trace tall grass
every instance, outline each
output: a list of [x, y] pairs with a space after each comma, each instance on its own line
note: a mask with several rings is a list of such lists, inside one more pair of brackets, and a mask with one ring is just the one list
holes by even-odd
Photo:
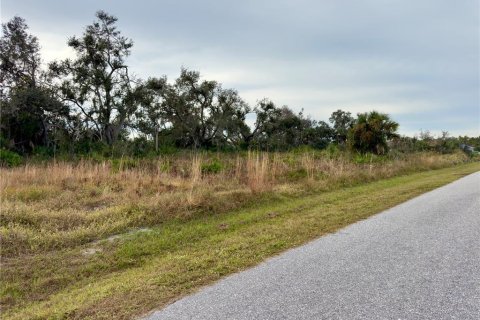
[[[276, 196], [290, 196], [304, 193], [319, 192], [416, 171], [440, 168], [467, 161], [467, 157], [461, 153], [448, 155], [429, 153], [412, 154], [402, 158], [392, 159], [372, 157], [365, 162], [344, 154], [333, 158], [321, 153], [310, 152], [302, 154], [249, 152], [244, 154], [221, 155], [213, 154], [189, 154], [146, 160], [123, 158], [118, 161], [95, 162], [83, 160], [76, 163], [52, 162], [41, 164], [27, 164], [18, 168], [1, 169], [0, 189], [1, 203], [1, 215], [0, 233], [3, 257], [40, 252], [75, 246], [135, 228], [155, 225], [173, 218], [188, 219], [195, 215], [223, 212]], [[202, 173], [202, 165], [211, 161], [221, 161], [221, 170], [206, 174]]]
[[311, 181], [313, 180], [317, 171], [316, 168], [316, 163], [311, 153], [305, 153], [302, 157], [301, 159], [302, 165], [305, 170], [308, 180]]
[[268, 154], [256, 152], [252, 152], [248, 152], [246, 167], [247, 167], [247, 184], [250, 190], [255, 193], [262, 192], [267, 190], [269, 185], [274, 181], [275, 177], [276, 170], [273, 170], [273, 175], [269, 176], [269, 172], [268, 169], [271, 168], [271, 163]]

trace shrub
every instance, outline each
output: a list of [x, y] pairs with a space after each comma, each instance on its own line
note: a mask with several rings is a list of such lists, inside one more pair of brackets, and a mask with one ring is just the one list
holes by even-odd
[[18, 154], [14, 152], [4, 149], [0, 149], [0, 166], [13, 167], [20, 165], [23, 161], [23, 158]]
[[214, 174], [218, 173], [222, 171], [224, 167], [218, 160], [213, 160], [208, 163], [202, 164], [201, 169], [202, 174]]
[[341, 151], [338, 145], [333, 143], [330, 143], [324, 151], [328, 158], [337, 158], [341, 155]]
[[159, 150], [158, 148], [157, 154], [162, 155], [172, 155], [178, 153], [179, 151], [175, 146], [164, 144], [165, 145], [160, 145]]

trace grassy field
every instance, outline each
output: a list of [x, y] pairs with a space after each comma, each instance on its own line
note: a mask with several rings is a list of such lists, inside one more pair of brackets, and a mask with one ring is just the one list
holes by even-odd
[[199, 155], [144, 161], [123, 160], [119, 162], [99, 163], [87, 162], [32, 165], [11, 169], [2, 169], [2, 225], [1, 306], [3, 319], [87, 319], [128, 319], [160, 307], [226, 275], [254, 265], [268, 257], [332, 231], [480, 169], [480, 162], [471, 162], [462, 154], [445, 155], [419, 154], [400, 159], [349, 159], [342, 157], [328, 157], [324, 154], [305, 153], [301, 154], [250, 154], [225, 156]]

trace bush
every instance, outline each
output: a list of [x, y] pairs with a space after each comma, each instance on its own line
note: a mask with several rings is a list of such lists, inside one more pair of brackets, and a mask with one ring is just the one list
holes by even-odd
[[324, 151], [327, 156], [332, 159], [337, 158], [341, 155], [341, 151], [339, 146], [337, 144], [331, 143], [330, 143]]
[[201, 168], [202, 174], [214, 174], [218, 173], [222, 171], [224, 166], [218, 160], [214, 160], [210, 162], [205, 164], [202, 164]]
[[4, 149], [0, 149], [0, 166], [13, 167], [20, 165], [23, 161], [23, 158], [18, 154], [14, 152]]
[[161, 145], [160, 144], [157, 154], [162, 155], [172, 155], [178, 153], [179, 150], [174, 146], [165, 144]]

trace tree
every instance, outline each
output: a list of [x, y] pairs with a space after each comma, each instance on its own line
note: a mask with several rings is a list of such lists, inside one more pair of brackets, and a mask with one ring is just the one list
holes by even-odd
[[314, 121], [310, 127], [306, 128], [304, 135], [304, 144], [308, 145], [314, 148], [320, 149], [324, 149], [330, 144], [335, 136], [335, 132], [333, 128], [328, 125], [328, 123], [321, 121], [318, 122]]
[[68, 44], [75, 52], [77, 57], [73, 60], [67, 59], [60, 62], [55, 62], [50, 65], [50, 70], [54, 76], [62, 77], [57, 87], [62, 99], [72, 107], [82, 118], [85, 126], [94, 131], [99, 140], [111, 145], [117, 140], [120, 134], [126, 127], [130, 118], [137, 111], [138, 102], [142, 95], [141, 89], [143, 88], [130, 74], [125, 61], [128, 56], [133, 45], [131, 40], [121, 35], [116, 26], [117, 18], [99, 10], [96, 14], [97, 20], [86, 28], [81, 38], [73, 37], [69, 39]]
[[263, 149], [274, 150], [283, 150], [304, 145], [308, 145], [317, 148], [324, 148], [331, 142], [333, 134], [333, 129], [326, 123], [322, 121], [318, 122], [309, 117], [305, 117], [302, 111], [297, 114], [286, 106], [279, 108], [269, 99], [264, 99], [259, 101], [253, 110], [256, 115], [255, 123], [252, 130], [245, 124], [246, 129], [242, 131], [243, 138], [245, 142], [246, 146], [252, 146]]
[[398, 127], [398, 123], [390, 119], [388, 115], [374, 111], [367, 113], [361, 113], [357, 115], [357, 118], [349, 132], [348, 139], [348, 143], [351, 149], [364, 153], [371, 152], [377, 154], [383, 154], [388, 152], [388, 147], [387, 140], [398, 137], [397, 131]]
[[345, 144], [347, 138], [348, 132], [352, 126], [355, 119], [352, 117], [350, 112], [346, 112], [339, 109], [333, 113], [329, 119], [330, 123], [332, 123], [334, 131], [334, 136], [335, 134], [334, 140], [339, 144]]
[[24, 19], [16, 16], [8, 22], [2, 25], [2, 37], [0, 41], [0, 63], [1, 128], [2, 136], [8, 140], [11, 148], [21, 152], [31, 152], [37, 145], [50, 146], [54, 129], [64, 127], [64, 121], [68, 115], [68, 108], [53, 97], [46, 83], [45, 75], [41, 68], [40, 46], [36, 37], [28, 33], [28, 27]]
[[35, 87], [40, 71], [41, 60], [40, 55], [40, 48], [37, 37], [32, 35], [27, 32], [28, 26], [23, 18], [16, 16], [8, 22], [2, 25], [2, 37], [0, 41], [0, 57], [1, 61], [0, 78], [0, 83], [2, 94], [7, 94], [10, 89], [21, 87]]
[[274, 117], [270, 118], [270, 122], [265, 127], [265, 139], [263, 148], [282, 150], [285, 150], [293, 147], [297, 147], [305, 143], [306, 138], [305, 134], [307, 129], [312, 128], [313, 124], [312, 120], [304, 117], [302, 112], [295, 114], [288, 106], [284, 106], [279, 108]]
[[55, 134], [57, 130], [59, 134], [64, 133], [65, 121], [68, 117], [68, 109], [64, 104], [53, 98], [48, 90], [38, 87], [25, 87], [12, 90], [8, 101], [2, 102], [2, 134], [10, 140], [12, 148], [23, 153], [31, 152], [37, 146], [42, 146], [49, 147], [54, 146]]
[[159, 147], [159, 136], [162, 130], [166, 132], [167, 126], [165, 116], [163, 111], [164, 97], [164, 91], [168, 85], [166, 77], [160, 78], [150, 78], [145, 85], [143, 92], [143, 97], [139, 108], [136, 113], [136, 123], [135, 125], [136, 129], [147, 136], [153, 137], [155, 144], [155, 151], [158, 151]]
[[316, 122], [307, 117], [303, 117], [303, 111], [296, 115], [289, 107], [285, 106], [280, 108], [276, 107], [274, 103], [267, 99], [262, 99], [254, 109], [256, 116], [255, 124], [251, 132], [249, 128], [243, 132], [244, 140], [248, 146], [254, 146], [258, 148], [274, 150], [279, 149], [284, 150], [304, 144], [308, 144], [307, 140], [312, 133], [307, 131], [315, 126]]
[[246, 147], [250, 147], [253, 144], [258, 144], [258, 141], [264, 138], [268, 129], [270, 125], [279, 114], [279, 110], [271, 100], [265, 98], [259, 101], [253, 109], [252, 113], [255, 113], [256, 117], [253, 129], [252, 131], [249, 126], [245, 124], [241, 128], [240, 133], [243, 139], [243, 143]]
[[441, 136], [438, 137], [436, 145], [436, 151], [443, 154], [449, 153], [453, 153], [456, 148], [458, 148], [458, 143], [456, 143], [456, 139], [452, 138], [449, 134], [448, 131], [442, 131]]
[[238, 145], [244, 125], [245, 116], [249, 111], [248, 105], [243, 101], [235, 90], [224, 89], [215, 81], [200, 81], [200, 72], [182, 69], [180, 77], [171, 85], [161, 80], [149, 80], [150, 85], [156, 81], [156, 93], [161, 99], [161, 103], [155, 103], [149, 107], [154, 107], [155, 112], [149, 113], [155, 116], [150, 118], [152, 124], [161, 121], [169, 131], [178, 146], [183, 147], [222, 147]]

